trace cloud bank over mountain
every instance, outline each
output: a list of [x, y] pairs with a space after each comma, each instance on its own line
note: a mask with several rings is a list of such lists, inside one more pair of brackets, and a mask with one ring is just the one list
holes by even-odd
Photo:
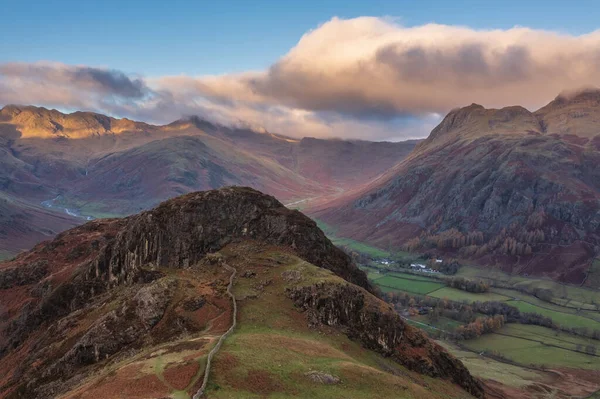
[[578, 36], [519, 27], [506, 30], [481, 31], [469, 28], [434, 24], [406, 28], [389, 20], [369, 16], [346, 20], [335, 18], [306, 33], [294, 47], [266, 70], [215, 76], [176, 76], [144, 77], [110, 69], [45, 62], [0, 64], [0, 103], [28, 103], [68, 109], [87, 109], [162, 123], [193, 113], [224, 124], [245, 124], [295, 136], [330, 136], [371, 139], [399, 139], [425, 136], [448, 110], [474, 102], [493, 108], [518, 103], [534, 109], [548, 102], [558, 91], [600, 85], [600, 31]]

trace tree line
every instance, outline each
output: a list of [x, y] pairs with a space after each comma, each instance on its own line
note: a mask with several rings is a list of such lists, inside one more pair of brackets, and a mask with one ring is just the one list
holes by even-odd
[[[518, 323], [528, 325], [536, 325], [600, 341], [600, 330], [581, 327], [569, 327], [556, 324], [551, 318], [537, 313], [527, 312], [521, 312], [518, 308], [499, 301], [474, 302], [469, 304], [431, 297], [423, 297], [413, 296], [407, 293], [397, 293], [391, 292], [384, 295], [385, 300], [394, 305], [395, 309], [400, 312], [407, 307], [419, 307], [430, 308], [429, 315], [430, 321], [435, 322], [440, 317], [445, 317], [462, 323], [465, 327], [454, 332], [454, 339], [471, 339], [485, 333], [494, 331], [494, 327], [500, 328], [506, 323]], [[500, 318], [493, 319], [497, 316], [502, 316], [503, 324], [499, 325]], [[480, 315], [485, 316], [482, 320]]]

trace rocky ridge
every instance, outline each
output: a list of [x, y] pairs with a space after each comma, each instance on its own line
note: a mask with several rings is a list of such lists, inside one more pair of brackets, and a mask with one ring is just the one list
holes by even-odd
[[[133, 359], [144, 359], [154, 348], [184, 344], [205, 353], [206, 330], [213, 336], [228, 329], [231, 323], [218, 315], [232, 315], [231, 303], [226, 293], [229, 276], [215, 252], [244, 243], [246, 254], [268, 247], [279, 248], [334, 274], [336, 286], [315, 284], [312, 288], [287, 291], [297, 307], [306, 311], [306, 323], [315, 327], [320, 324], [339, 329], [368, 349], [374, 350], [413, 370], [434, 377], [451, 380], [475, 396], [482, 397], [481, 386], [468, 373], [462, 364], [432, 343], [419, 331], [407, 325], [384, 303], [370, 293], [371, 288], [364, 275], [342, 251], [333, 246], [312, 221], [300, 213], [286, 208], [273, 198], [248, 188], [225, 188], [220, 190], [190, 194], [165, 202], [155, 209], [127, 218], [94, 221], [66, 232], [9, 262], [0, 263], [0, 304], [3, 310], [0, 328], [0, 397], [13, 398], [36, 397], [40, 398], [61, 397], [85, 383], [89, 378]], [[231, 259], [245, 280], [278, 266], [282, 261], [254, 261], [254, 269], [248, 272], [248, 255]], [[272, 280], [265, 280], [259, 287], [272, 290]], [[378, 327], [370, 331], [370, 324]]]

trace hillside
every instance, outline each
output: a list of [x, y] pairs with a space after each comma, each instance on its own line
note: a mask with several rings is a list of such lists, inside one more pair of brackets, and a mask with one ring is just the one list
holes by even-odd
[[595, 256], [599, 254], [600, 238], [600, 152], [600, 91], [587, 91], [561, 96], [535, 113], [520, 107], [488, 109], [476, 104], [452, 111], [408, 157], [367, 187], [355, 191], [338, 200], [307, 210], [313, 215], [338, 228], [338, 234], [358, 240], [369, 241], [385, 248], [403, 248], [423, 252], [429, 251], [452, 257], [467, 259], [477, 264], [494, 266], [511, 273], [544, 276], [566, 282], [583, 284]]
[[40, 206], [35, 206], [0, 192], [0, 256], [4, 252], [5, 257], [30, 248], [38, 242], [49, 239], [59, 232], [77, 225], [81, 222], [74, 217], [45, 209]]
[[[122, 216], [148, 209], [169, 198], [192, 191], [212, 189], [230, 185], [250, 186], [270, 194], [287, 203], [338, 193], [364, 184], [384, 172], [406, 156], [415, 147], [416, 141], [397, 143], [375, 143], [360, 141], [307, 139], [297, 140], [278, 134], [216, 125], [195, 117], [185, 118], [164, 126], [158, 126], [86, 112], [65, 113], [31, 106], [6, 106], [0, 112], [0, 191], [38, 208], [42, 203], [83, 216], [80, 221], [88, 217]], [[14, 245], [0, 241], [0, 250], [17, 251]], [[57, 225], [53, 230], [59, 231], [64, 228]], [[34, 224], [31, 229], [42, 228]], [[23, 236], [23, 240], [35, 241]]]
[[0, 398], [191, 398], [202, 385], [207, 357], [225, 332], [234, 327], [213, 359], [204, 396], [210, 398], [258, 396], [308, 397], [386, 398], [395, 395], [418, 398], [452, 398], [483, 397], [482, 386], [461, 363], [417, 329], [406, 324], [389, 305], [373, 296], [365, 274], [357, 269], [348, 256], [331, 244], [314, 222], [298, 212], [289, 210], [274, 198], [248, 188], [229, 188], [185, 195], [165, 202], [156, 208], [128, 218], [93, 221], [63, 233], [8, 262], [0, 263], [0, 303], [3, 313], [0, 323]]

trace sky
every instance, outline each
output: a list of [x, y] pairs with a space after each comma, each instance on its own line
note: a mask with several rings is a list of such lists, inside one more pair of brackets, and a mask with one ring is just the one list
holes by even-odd
[[293, 136], [330, 136], [378, 140], [398, 140], [425, 136], [450, 109], [475, 102], [494, 107], [518, 104], [534, 109], [545, 104], [563, 90], [600, 85], [600, 1], [512, 1], [492, 2], [470, 1], [418, 1], [236, 1], [81, 1], [67, 0], [19, 2], [0, 0], [0, 104], [25, 103], [67, 110], [84, 109], [163, 124], [193, 113], [223, 124], [245, 125]]

